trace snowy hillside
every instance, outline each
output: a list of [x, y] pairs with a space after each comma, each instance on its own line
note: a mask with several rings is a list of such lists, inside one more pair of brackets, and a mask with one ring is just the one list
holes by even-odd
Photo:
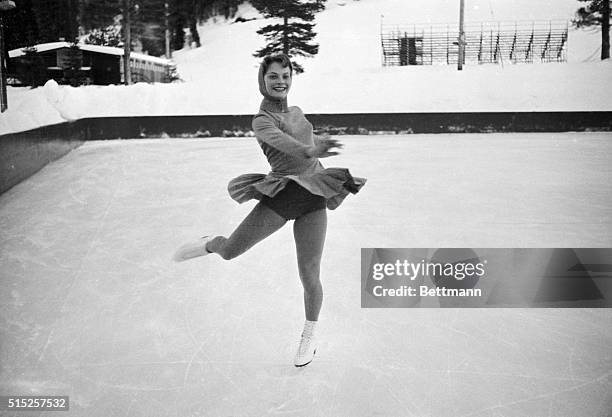
[[[570, 30], [568, 45], [568, 63], [483, 65], [466, 65], [461, 73], [454, 66], [382, 67], [380, 40], [381, 14], [386, 23], [435, 23], [456, 22], [459, 1], [436, 0], [413, 2], [403, 0], [330, 0], [326, 10], [317, 15], [316, 28], [320, 51], [316, 58], [301, 60], [307, 72], [295, 78], [290, 99], [291, 103], [300, 105], [306, 113], [510, 111], [571, 111], [612, 110], [612, 63], [599, 61], [599, 33]], [[251, 6], [242, 5], [237, 17], [257, 19], [239, 23], [213, 19], [199, 27], [202, 48], [177, 51], [174, 57], [185, 83], [152, 85], [67, 87], [50, 82], [47, 86], [33, 90], [9, 88], [9, 111], [0, 116], [0, 134], [29, 129], [40, 125], [97, 116], [232, 114], [251, 114], [257, 110], [260, 99], [256, 83], [258, 60], [251, 54], [263, 44], [263, 37], [256, 34], [256, 30], [267, 23]], [[569, 20], [580, 3], [575, 0], [536, 1], [471, 0], [466, 3], [466, 22], [564, 19]]]
[[[426, 24], [457, 23], [459, 1], [440, 0], [422, 1], [388, 0], [330, 0], [325, 11], [317, 15], [315, 30], [318, 34], [315, 40], [321, 45], [317, 58], [301, 60], [308, 74], [332, 71], [344, 73], [381, 70], [381, 46], [380, 42], [381, 20], [386, 24]], [[201, 27], [199, 32], [203, 45], [200, 49], [178, 51], [175, 56], [183, 77], [189, 81], [203, 80], [212, 73], [227, 74], [227, 66], [256, 67], [258, 61], [250, 55], [264, 44], [263, 36], [255, 34], [256, 30], [268, 23], [260, 17], [255, 9], [248, 5], [243, 5], [239, 10], [237, 17], [256, 20], [228, 25], [225, 21], [210, 21]], [[510, 2], [502, 0], [469, 0], [466, 7], [465, 18], [466, 23], [487, 21], [570, 20], [580, 3], [575, 0], [534, 1], [520, 0]], [[573, 63], [585, 61], [599, 50], [599, 33], [571, 30], [568, 46], [568, 61]], [[224, 64], [217, 72], [207, 64], [214, 65]], [[231, 73], [244, 72], [237, 69]]]

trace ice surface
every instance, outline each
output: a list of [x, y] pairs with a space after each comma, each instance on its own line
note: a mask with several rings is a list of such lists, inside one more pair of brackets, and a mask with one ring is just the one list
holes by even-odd
[[235, 176], [247, 172], [267, 172], [268, 168], [254, 139], [153, 140], [88, 142], [0, 196], [0, 394], [70, 395], [70, 416], [420, 416], [528, 416], [609, 417], [612, 403], [611, 309], [415, 309], [369, 310], [360, 308], [360, 247], [612, 247], [612, 143], [609, 133], [567, 133], [559, 134], [420, 135], [384, 137], [342, 137], [346, 148], [341, 156], [324, 160], [325, 166], [345, 166], [369, 181], [362, 191], [331, 213], [322, 269], [325, 297], [319, 329], [321, 344], [314, 362], [301, 370], [291, 365], [303, 321], [302, 297], [289, 225], [231, 263], [212, 256], [178, 264], [169, 260], [178, 245], [203, 234], [228, 234], [242, 219], [254, 204], [238, 205], [227, 196], [226, 183]]

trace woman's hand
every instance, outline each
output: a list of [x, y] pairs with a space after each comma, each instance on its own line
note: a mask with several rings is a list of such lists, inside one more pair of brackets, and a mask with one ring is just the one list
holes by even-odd
[[323, 158], [331, 156], [337, 155], [340, 153], [336, 151], [331, 151], [331, 149], [336, 148], [340, 149], [344, 146], [336, 139], [332, 139], [327, 135], [320, 138], [316, 141], [314, 146], [309, 149], [308, 153], [310, 157]]

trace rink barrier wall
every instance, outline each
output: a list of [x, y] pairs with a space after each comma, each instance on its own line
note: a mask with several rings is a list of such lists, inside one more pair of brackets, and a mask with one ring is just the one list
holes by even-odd
[[50, 162], [56, 160], [82, 144], [84, 135], [79, 122], [66, 122], [60, 124], [50, 125], [27, 131], [9, 134], [0, 136], [0, 193], [4, 192], [20, 182], [26, 179], [41, 169]]
[[[310, 114], [306, 116], [316, 129], [334, 134], [363, 134], [384, 133], [389, 134], [404, 133], [481, 133], [504, 132], [553, 132], [576, 131], [612, 131], [612, 112], [593, 112], [501, 112], [479, 113], [378, 113]], [[83, 119], [86, 123], [87, 140], [148, 137], [206, 137], [239, 136], [251, 130], [252, 115], [208, 115], [204, 116], [153, 116], [131, 117], [96, 118]]]
[[[0, 193], [4, 192], [36, 172], [50, 162], [64, 155], [87, 140], [124, 139], [167, 137], [223, 137], [242, 136], [251, 131], [252, 115], [196, 115], [192, 116], [151, 116], [88, 118], [0, 136]], [[612, 111], [590, 111], [586, 112], [498, 112], [476, 113], [382, 113], [312, 114], [306, 115], [318, 132], [327, 132], [331, 134], [381, 134], [534, 132], [612, 131]]]

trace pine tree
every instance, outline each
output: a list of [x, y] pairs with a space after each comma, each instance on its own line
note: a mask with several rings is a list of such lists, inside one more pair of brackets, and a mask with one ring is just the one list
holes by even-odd
[[16, 73], [17, 77], [21, 82], [34, 88], [44, 85], [48, 78], [47, 73], [47, 67], [43, 58], [34, 47], [27, 47], [23, 49], [25, 54], [16, 66]]
[[[244, 0], [131, 0], [131, 31], [133, 40], [141, 42], [143, 50], [153, 55], [160, 56], [165, 53], [165, 2], [169, 7], [169, 25], [171, 29], [171, 48], [176, 49], [182, 49], [184, 42], [184, 28], [188, 27], [197, 46], [201, 46], [196, 25], [209, 17], [221, 14], [227, 17], [234, 15], [238, 7]], [[82, 9], [80, 24], [89, 34], [87, 42], [99, 43], [108, 38], [114, 40], [113, 21], [122, 21], [122, 0], [79, 0]]]
[[78, 34], [77, 14], [78, 6], [78, 0], [36, 0], [32, 2], [32, 9], [38, 26], [41, 42], [55, 42], [61, 39], [69, 41], [73, 41]]
[[156, 56], [164, 55], [165, 51], [164, 16], [164, 0], [133, 0], [136, 6], [132, 16], [132, 36], [140, 41], [142, 46], [143, 51]]
[[602, 35], [601, 58], [602, 60], [610, 58], [610, 36], [609, 38], [611, 12], [610, 7], [610, 0], [579, 0], [577, 1], [589, 3], [584, 7], [579, 8], [576, 13], [576, 18], [571, 22], [578, 28], [584, 27], [601, 26], [602, 28]]
[[188, 27], [192, 37], [192, 41], [200, 48], [201, 42], [197, 28], [197, 24], [213, 16], [221, 15], [227, 18], [235, 16], [238, 6], [245, 0], [170, 0], [171, 16], [171, 24], [173, 36], [172, 44], [178, 49], [182, 48], [184, 41], [183, 27]]
[[[144, 51], [157, 56], [164, 54], [164, 35], [163, 31], [164, 9], [164, 0], [131, 0], [130, 6], [132, 49], [136, 42], [140, 41]], [[83, 9], [81, 22], [81, 26], [87, 33], [86, 43], [100, 44], [108, 46], [121, 46], [116, 41], [116, 25], [122, 25], [123, 17], [123, 2], [119, 0], [81, 0]]]
[[69, 84], [74, 87], [82, 85], [86, 83], [86, 78], [81, 69], [83, 59], [82, 52], [76, 43], [72, 43], [70, 47], [68, 52], [69, 62], [69, 66], [64, 69], [63, 79], [62, 79], [61, 83], [65, 84]]
[[234, 17], [237, 11], [239, 5], [245, 1], [241, 0], [214, 0], [209, 6], [205, 8], [205, 12], [208, 16], [204, 17], [217, 16], [222, 16], [227, 19]]
[[119, 47], [122, 45], [123, 41], [121, 30], [121, 26], [118, 24], [113, 24], [101, 29], [94, 29], [89, 32], [83, 39], [83, 43], [87, 44], [109, 46], [115, 47]]
[[172, 32], [171, 35], [171, 48], [174, 50], [178, 50], [182, 49], [185, 43], [185, 36], [184, 29], [186, 21], [182, 16], [172, 15], [173, 19], [171, 21]]
[[185, 19], [187, 23], [192, 37], [192, 41], [196, 43], [196, 47], [200, 47], [201, 43], [197, 29], [197, 24], [203, 17], [204, 12], [203, 11], [209, 2], [210, 1], [187, 0], [183, 0], [180, 10], [181, 14]]
[[80, 24], [83, 30], [87, 32], [91, 30], [104, 28], [115, 23], [117, 17], [121, 15], [122, 11], [122, 0], [107, 0], [103, 1], [95, 0], [80, 0], [81, 8]]
[[37, 22], [33, 11], [32, 0], [16, 0], [17, 7], [3, 13], [5, 29], [4, 31], [5, 39], [5, 50], [8, 51], [14, 49], [30, 46], [40, 43], [39, 38]]
[[[313, 30], [315, 24], [305, 22], [313, 22], [315, 13], [324, 9], [324, 0], [252, 0], [253, 6], [266, 18], [281, 18], [283, 23], [267, 25], [256, 32], [266, 37], [267, 45], [254, 53], [254, 57], [263, 57], [270, 54], [283, 52], [291, 57], [297, 56], [311, 57], [317, 54], [319, 45], [312, 42], [316, 34]], [[304, 71], [302, 66], [296, 62], [292, 61], [295, 72], [299, 74]]]

